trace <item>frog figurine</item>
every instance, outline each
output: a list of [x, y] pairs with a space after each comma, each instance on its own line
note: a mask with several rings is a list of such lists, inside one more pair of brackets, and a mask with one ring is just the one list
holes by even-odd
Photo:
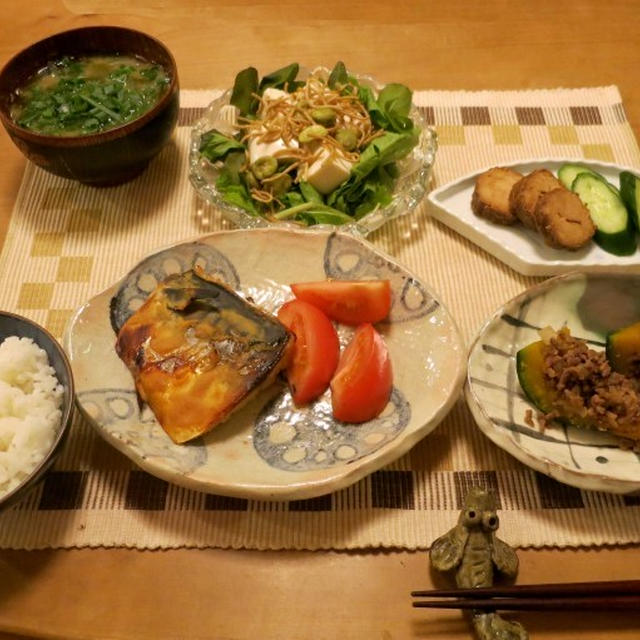
[[[441, 572], [455, 570], [456, 585], [460, 588], [478, 588], [493, 586], [494, 570], [512, 578], [518, 574], [518, 559], [514, 550], [496, 536], [499, 520], [496, 510], [496, 499], [493, 493], [474, 486], [467, 495], [464, 508], [461, 512], [456, 526], [448, 532], [434, 541], [430, 551], [430, 560], [433, 567]], [[485, 612], [474, 610], [471, 615], [473, 626], [480, 640], [527, 640], [529, 636], [526, 630], [518, 623], [505, 620], [495, 612]]]

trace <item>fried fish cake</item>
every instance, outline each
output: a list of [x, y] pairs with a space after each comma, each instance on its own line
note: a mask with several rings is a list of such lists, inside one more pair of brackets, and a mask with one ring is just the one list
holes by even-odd
[[472, 211], [478, 216], [498, 224], [508, 225], [515, 224], [518, 220], [511, 210], [509, 204], [509, 195], [512, 188], [523, 176], [513, 169], [501, 167], [495, 167], [481, 174], [477, 177], [471, 203]]
[[553, 247], [574, 250], [579, 249], [590, 241], [596, 230], [588, 210], [577, 195], [563, 187], [560, 187], [543, 194], [539, 197], [535, 211], [535, 217], [538, 229], [547, 244]]
[[562, 184], [551, 172], [546, 169], [538, 169], [525, 176], [514, 185], [509, 196], [509, 202], [511, 213], [524, 224], [525, 227], [535, 230], [538, 226], [536, 222], [535, 215], [536, 206], [539, 198], [543, 194], [558, 188], [564, 188]]

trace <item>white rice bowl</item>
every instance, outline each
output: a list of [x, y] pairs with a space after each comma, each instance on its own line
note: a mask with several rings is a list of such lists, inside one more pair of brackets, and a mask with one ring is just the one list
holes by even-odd
[[61, 424], [61, 408], [64, 391], [49, 363], [46, 352], [31, 339], [9, 336], [0, 345], [0, 498], [11, 491], [25, 480], [50, 451]]

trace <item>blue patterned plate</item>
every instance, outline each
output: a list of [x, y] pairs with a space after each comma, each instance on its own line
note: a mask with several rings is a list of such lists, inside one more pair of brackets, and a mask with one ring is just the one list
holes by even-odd
[[[235, 497], [284, 500], [310, 498], [343, 488], [402, 455], [437, 426], [459, 395], [464, 377], [464, 347], [451, 316], [423, 282], [367, 242], [343, 233], [273, 229], [224, 231], [164, 249], [143, 260], [118, 283], [91, 300], [76, 313], [66, 338], [76, 384], [78, 406], [106, 440], [151, 474], [188, 488]], [[379, 418], [361, 425], [348, 425], [332, 420], [329, 393], [305, 409], [296, 408], [285, 385], [278, 383], [262, 393], [205, 436], [182, 446], [172, 443], [145, 404], [140, 405], [130, 373], [114, 351], [116, 331], [167, 274], [188, 269], [196, 262], [268, 311], [274, 312], [291, 295], [288, 285], [297, 280], [388, 278], [392, 282], [393, 304], [389, 322], [378, 325], [389, 347], [394, 371], [394, 388], [390, 403]], [[345, 344], [353, 330], [340, 326], [341, 343]]]
[[527, 465], [564, 483], [585, 489], [625, 494], [640, 491], [640, 455], [622, 447], [616, 437], [602, 432], [566, 427], [549, 427], [543, 431], [525, 424], [526, 410], [534, 409], [522, 392], [516, 373], [516, 354], [519, 349], [539, 339], [538, 330], [546, 326], [556, 329], [566, 325], [574, 336], [588, 340], [592, 348], [604, 349], [606, 332], [640, 321], [640, 275], [572, 273], [547, 280], [511, 300], [495, 313], [480, 331], [470, 350], [465, 391], [467, 402], [480, 429], [496, 444]]

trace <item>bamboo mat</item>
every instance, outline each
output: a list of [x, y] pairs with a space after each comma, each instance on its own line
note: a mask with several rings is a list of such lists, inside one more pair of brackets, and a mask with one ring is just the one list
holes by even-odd
[[[351, 549], [377, 547], [424, 548], [453, 525], [465, 491], [474, 483], [493, 488], [498, 495], [502, 519], [500, 537], [519, 547], [606, 545], [640, 542], [640, 498], [583, 491], [562, 485], [527, 468], [489, 442], [476, 427], [462, 399], [438, 428], [399, 460], [345, 490], [313, 500], [271, 503], [211, 496], [174, 487], [135, 468], [130, 461], [107, 445], [77, 414], [64, 452], [43, 483], [20, 503], [0, 515], [0, 548], [20, 549], [113, 546], [143, 548], [222, 547], [264, 549]], [[172, 141], [139, 179], [116, 188], [97, 190], [58, 178], [27, 165], [0, 260], [0, 308], [27, 315], [61, 337], [72, 313], [89, 298], [109, 286], [155, 248], [228, 227], [215, 210], [199, 201], [188, 181], [189, 126], [217, 92], [184, 91], [178, 129]], [[483, 166], [539, 157], [582, 157], [639, 167], [640, 154], [616, 87], [509, 92], [416, 92], [415, 100], [440, 138], [433, 183], [437, 186]], [[467, 344], [494, 309], [539, 280], [518, 274], [453, 231], [429, 218], [426, 206], [376, 232], [369, 238], [376, 246], [393, 255], [430, 285], [454, 316]]]

